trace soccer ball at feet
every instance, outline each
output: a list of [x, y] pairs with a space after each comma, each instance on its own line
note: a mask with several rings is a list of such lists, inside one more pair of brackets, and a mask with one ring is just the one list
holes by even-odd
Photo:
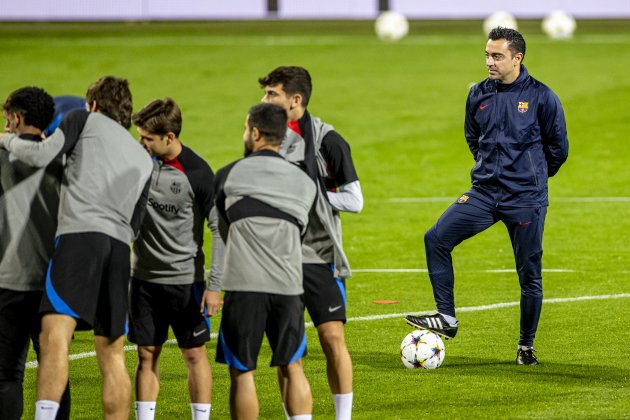
[[379, 39], [386, 41], [396, 41], [401, 39], [407, 35], [409, 28], [408, 20], [401, 13], [390, 11], [386, 11], [379, 15], [375, 22], [375, 30]]
[[400, 356], [403, 364], [410, 369], [422, 368], [427, 369], [435, 369], [441, 366], [445, 356], [445, 347], [441, 338], [437, 335], [427, 330], [415, 330], [407, 335], [404, 339], [401, 344]]

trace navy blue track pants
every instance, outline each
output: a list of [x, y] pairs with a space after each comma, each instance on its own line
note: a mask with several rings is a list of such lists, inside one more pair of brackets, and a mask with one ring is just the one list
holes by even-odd
[[513, 248], [521, 291], [520, 345], [532, 346], [539, 320], [542, 304], [542, 283], [541, 264], [543, 251], [542, 244], [546, 207], [529, 208], [503, 207], [490, 204], [475, 197], [470, 197], [465, 201], [459, 200], [447, 209], [433, 227], [428, 230], [424, 237], [428, 270], [438, 311], [444, 314], [455, 316], [454, 290], [454, 276], [451, 253], [455, 246], [500, 221], [507, 227]]

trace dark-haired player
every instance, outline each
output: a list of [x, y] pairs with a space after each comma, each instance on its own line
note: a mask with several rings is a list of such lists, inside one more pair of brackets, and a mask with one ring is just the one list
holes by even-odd
[[[311, 76], [305, 68], [294, 66], [283, 66], [275, 69], [258, 81], [264, 90], [263, 102], [280, 105], [287, 111], [289, 120], [287, 132], [282, 144], [280, 153], [291, 161], [300, 163], [318, 186], [319, 192], [315, 209], [311, 212], [303, 247], [303, 273], [305, 305], [317, 329], [319, 339], [327, 361], [327, 378], [333, 397], [337, 420], [351, 419], [353, 398], [352, 375], [352, 361], [345, 342], [344, 325], [346, 321], [346, 290], [345, 279], [351, 276], [350, 267], [342, 247], [340, 212], [360, 213], [363, 206], [362, 192], [352, 158], [349, 144], [330, 126], [308, 112], [307, 108], [312, 90]], [[287, 381], [279, 370], [281, 386]]]
[[256, 371], [257, 359], [264, 335], [268, 338], [273, 354], [271, 365], [277, 367], [287, 379], [283, 397], [288, 415], [295, 419], [306, 420], [311, 418], [312, 406], [312, 395], [300, 361], [306, 353], [306, 336], [304, 330], [301, 241], [316, 194], [316, 185], [301, 169], [285, 160], [278, 152], [286, 131], [287, 117], [285, 110], [278, 105], [260, 104], [250, 108], [245, 125], [244, 138], [246, 157], [223, 168], [217, 173], [215, 183], [217, 213], [220, 218], [220, 231], [226, 245], [225, 268], [222, 279], [222, 288], [225, 294], [217, 351], [217, 361], [229, 365], [231, 383], [230, 404], [232, 418], [255, 419], [259, 413], [254, 377]]
[[[9, 420], [20, 419], [23, 411], [23, 382], [26, 357], [30, 338], [38, 358], [40, 325], [39, 309], [47, 266], [53, 251], [56, 226], [62, 168], [60, 159], [54, 160], [45, 168], [34, 168], [17, 160], [8, 152], [0, 148], [0, 418]], [[24, 87], [10, 94], [3, 105], [5, 124], [4, 131], [18, 136], [25, 141], [40, 142], [42, 133], [53, 117], [54, 108], [51, 96], [39, 87]], [[69, 419], [70, 401], [68, 387], [64, 392], [57, 419]]]
[[41, 142], [27, 141], [11, 135], [3, 137], [1, 144], [17, 158], [32, 166], [44, 167], [58, 156], [66, 155], [66, 166], [62, 186], [54, 253], [48, 269], [44, 294], [40, 310], [42, 314], [41, 353], [38, 381], [37, 419], [54, 419], [60, 399], [68, 379], [68, 346], [75, 329], [93, 329], [96, 353], [103, 379], [103, 405], [105, 419], [128, 418], [131, 389], [123, 348], [127, 317], [128, 288], [130, 276], [130, 244], [139, 227], [153, 164], [150, 157], [127, 131], [131, 124], [132, 99], [127, 80], [106, 75], [88, 87], [86, 101], [90, 111], [76, 110], [69, 113], [51, 136]]

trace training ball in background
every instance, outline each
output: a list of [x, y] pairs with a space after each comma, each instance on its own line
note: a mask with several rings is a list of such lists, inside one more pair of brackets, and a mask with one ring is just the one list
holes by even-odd
[[445, 356], [445, 347], [443, 341], [438, 335], [427, 330], [415, 330], [407, 335], [402, 341], [400, 351], [400, 355], [402, 362], [407, 368], [412, 369], [422, 368], [427, 369], [436, 369], [441, 366]]
[[493, 13], [484, 20], [483, 25], [483, 30], [485, 35], [488, 35], [491, 30], [499, 26], [511, 29], [518, 30], [517, 22], [513, 15], [508, 12], [504, 11], [498, 11]]
[[575, 19], [564, 11], [558, 10], [551, 13], [542, 20], [542, 30], [550, 39], [568, 39], [572, 37], [577, 25]]
[[375, 31], [379, 39], [386, 41], [396, 41], [401, 39], [407, 35], [409, 30], [409, 24], [405, 16], [400, 13], [391, 11], [387, 11], [379, 15], [375, 22]]

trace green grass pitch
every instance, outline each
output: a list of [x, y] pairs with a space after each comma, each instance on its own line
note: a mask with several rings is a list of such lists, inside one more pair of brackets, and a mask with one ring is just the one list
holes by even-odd
[[[480, 22], [412, 22], [410, 35], [399, 43], [388, 44], [377, 41], [370, 22], [307, 22], [2, 24], [0, 97], [24, 85], [40, 85], [53, 94], [84, 94], [89, 83], [108, 73], [130, 79], [136, 109], [155, 98], [171, 96], [182, 106], [184, 121], [182, 140], [201, 154], [215, 170], [240, 156], [245, 111], [263, 96], [256, 79], [278, 65], [302, 65], [310, 70], [315, 84], [310, 111], [335, 126], [350, 143], [365, 195], [365, 209], [360, 215], [344, 215], [344, 242], [354, 269], [417, 270], [393, 272], [358, 271], [347, 283], [349, 305], [347, 339], [354, 366], [354, 418], [621, 418], [630, 416], [630, 363], [628, 357], [630, 306], [630, 201], [629, 184], [630, 26], [627, 21], [579, 22], [575, 39], [566, 42], [550, 41], [541, 34], [539, 21], [520, 22], [528, 47], [524, 63], [532, 75], [552, 87], [565, 106], [570, 142], [570, 159], [550, 183], [550, 201], [544, 245], [544, 273], [545, 302], [536, 343], [541, 367], [518, 367], [513, 364], [518, 336], [518, 306], [485, 306], [519, 301], [519, 291], [508, 236], [503, 226], [496, 226], [459, 246], [454, 253], [457, 304], [461, 309], [459, 335], [448, 343], [445, 364], [436, 371], [407, 371], [398, 359], [399, 343], [410, 330], [400, 317], [406, 313], [432, 310], [434, 306], [424, 259], [423, 235], [452, 201], [469, 188], [469, 170], [474, 165], [463, 136], [463, 110], [469, 84], [485, 78], [483, 37]], [[176, 345], [166, 345], [162, 358], [158, 418], [187, 418], [189, 414], [185, 369]], [[93, 356], [70, 361], [74, 419], [101, 418], [100, 379]], [[308, 329], [309, 356], [303, 362], [313, 390], [315, 418], [335, 417], [325, 377], [325, 361], [313, 328]], [[257, 378], [261, 418], [277, 419], [283, 416], [273, 370], [268, 367], [270, 355], [267, 345], [260, 357]], [[229, 418], [229, 380], [226, 366], [214, 365], [213, 418]], [[33, 416], [36, 369], [28, 368], [25, 381], [25, 419]], [[78, 333], [70, 351], [73, 355], [92, 351], [91, 334]], [[395, 305], [374, 305], [375, 298], [401, 300]], [[135, 368], [135, 352], [127, 352], [130, 373]], [[214, 361], [216, 340], [208, 344], [208, 357]], [[219, 318], [211, 320], [216, 333]], [[600, 299], [570, 299], [588, 296]]]

